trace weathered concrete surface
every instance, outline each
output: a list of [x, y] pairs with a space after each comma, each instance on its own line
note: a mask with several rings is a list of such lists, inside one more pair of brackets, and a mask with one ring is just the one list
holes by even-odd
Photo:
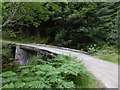
[[105, 83], [105, 87], [108, 88], [118, 88], [118, 65], [113, 63], [109, 62], [99, 59], [96, 58], [89, 55], [84, 54], [79, 52], [75, 52], [71, 50], [67, 49], [69, 50], [61, 49], [56, 47], [55, 49], [55, 47], [47, 46], [43, 45], [45, 46], [27, 45], [29, 44], [20, 44], [27, 47], [33, 47], [37, 49], [40, 49], [47, 50], [54, 53], [59, 54], [69, 55], [77, 58], [78, 61], [82, 61], [83, 64], [92, 72], [95, 77], [96, 75], [96, 78], [100, 80], [104, 85]]
[[37, 55], [37, 52], [31, 51], [32, 50], [21, 49], [21, 47], [20, 46], [16, 46], [15, 53], [15, 58], [14, 65], [17, 66], [21, 66], [30, 64], [31, 61], [29, 59], [32, 57]]
[[24, 50], [19, 48], [21, 47], [20, 46], [16, 46], [15, 55], [15, 64], [14, 62], [15, 66], [20, 66], [25, 65], [27, 54], [28, 53]]

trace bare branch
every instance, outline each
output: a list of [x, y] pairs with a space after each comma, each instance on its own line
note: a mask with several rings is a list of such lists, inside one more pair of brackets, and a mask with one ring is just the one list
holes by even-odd
[[10, 16], [8, 18], [4, 23], [2, 26], [3, 27], [7, 25], [12, 19], [15, 15], [17, 11], [17, 9], [16, 7], [13, 11], [13, 14]]
[[[3, 24], [4, 25], [0, 25], [0, 29], [1, 29], [7, 25], [9, 23], [10, 23], [16, 14], [18, 9], [18, 6], [14, 6], [16, 7], [11, 11], [11, 14]], [[15, 4], [14, 2], [13, 4]]]
[[17, 19], [13, 21], [9, 21], [12, 23], [13, 23], [21, 19], [23, 16], [22, 16]]

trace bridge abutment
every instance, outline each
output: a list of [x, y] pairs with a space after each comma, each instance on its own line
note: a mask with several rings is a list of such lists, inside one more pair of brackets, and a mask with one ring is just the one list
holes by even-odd
[[33, 56], [37, 55], [37, 52], [30, 51], [23, 49], [20, 48], [20, 46], [16, 46], [15, 54], [15, 58], [14, 65], [17, 66], [24, 66], [30, 64], [31, 62], [30, 58], [34, 57]]

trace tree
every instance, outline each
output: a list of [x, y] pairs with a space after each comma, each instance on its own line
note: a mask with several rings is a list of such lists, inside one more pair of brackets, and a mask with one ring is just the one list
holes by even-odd
[[[86, 46], [89, 44], [101, 42], [106, 42], [112, 44], [116, 44], [118, 38], [117, 23], [117, 11], [120, 9], [119, 2], [106, 2], [102, 3], [98, 2], [72, 2], [68, 3], [64, 2], [35, 2], [28, 2], [24, 3], [22, 2], [18, 2], [20, 3], [15, 3], [15, 5], [12, 3], [3, 3], [3, 21], [5, 22], [8, 20], [7, 26], [3, 28], [4, 30], [11, 29], [7, 31], [10, 31], [16, 33], [20, 33], [24, 36], [27, 35], [28, 37], [31, 36], [43, 37], [47, 37], [49, 42], [47, 43], [55, 43], [56, 45], [69, 47], [78, 49]], [[17, 11], [9, 14], [9, 11]], [[12, 18], [8, 19], [12, 16]], [[20, 7], [17, 9], [15, 8]]]
[[[58, 4], [53, 3], [49, 3], [35, 2], [37, 3], [25, 2], [26, 3], [22, 2], [16, 2], [12, 3], [12, 2], [7, 3], [9, 2], [4, 2], [3, 5], [2, 9], [3, 13], [3, 23], [1, 27], [3, 27], [3, 30], [5, 26], [14, 26], [19, 25], [23, 26], [25, 25], [27, 26], [32, 24], [34, 27], [38, 27], [42, 21], [45, 21], [49, 19], [49, 15], [53, 14], [54, 13], [60, 12], [60, 8], [56, 5]], [[51, 12], [50, 8], [54, 9]]]
[[[8, 7], [11, 7], [12, 4], [12, 10], [10, 10], [8, 15], [9, 15], [6, 20], [7, 21], [4, 21], [1, 27], [5, 27], [8, 23], [13, 22], [12, 20], [16, 14], [18, 10], [19, 6], [20, 5], [18, 5], [14, 2], [11, 4], [9, 3], [5, 5], [7, 6], [3, 7], [4, 9]], [[6, 13], [5, 12], [5, 14], [6, 14]]]

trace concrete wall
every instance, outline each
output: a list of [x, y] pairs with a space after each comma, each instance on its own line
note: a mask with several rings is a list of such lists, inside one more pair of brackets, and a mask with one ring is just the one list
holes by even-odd
[[20, 46], [16, 46], [15, 54], [15, 58], [14, 65], [17, 66], [21, 66], [30, 64], [31, 60], [29, 59], [31, 58], [36, 55], [37, 55], [37, 52], [27, 50], [23, 49], [20, 48]]

